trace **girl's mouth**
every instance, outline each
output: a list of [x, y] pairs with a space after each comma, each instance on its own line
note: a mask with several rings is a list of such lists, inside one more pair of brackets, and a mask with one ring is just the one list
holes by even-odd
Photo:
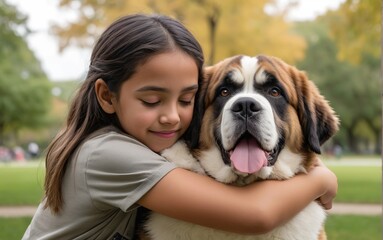
[[179, 131], [180, 130], [174, 130], [170, 131], [150, 131], [154, 134], [162, 138], [173, 138], [177, 136]]

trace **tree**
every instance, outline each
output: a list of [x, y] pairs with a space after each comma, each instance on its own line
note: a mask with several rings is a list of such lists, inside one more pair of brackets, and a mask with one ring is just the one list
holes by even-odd
[[315, 22], [303, 23], [299, 26], [300, 32], [304, 35], [308, 42], [308, 46], [305, 59], [298, 63], [298, 67], [307, 71], [310, 78], [316, 83], [318, 87], [330, 102], [339, 116], [341, 121], [341, 129], [339, 135], [334, 138], [341, 142], [352, 151], [358, 152], [361, 139], [361, 135], [357, 131], [359, 126], [363, 121], [370, 129], [370, 133], [376, 133], [369, 137], [376, 143], [375, 152], [380, 152], [380, 133], [381, 123], [379, 122], [381, 109], [379, 98], [379, 59], [368, 54], [361, 56], [362, 62], [357, 65], [336, 58], [338, 51], [337, 45], [330, 36], [328, 27], [321, 19]]
[[381, 14], [382, 4], [381, 0], [348, 0], [341, 5], [339, 9], [334, 12], [330, 12], [326, 17], [329, 21], [329, 25], [331, 30], [332, 35], [339, 49], [339, 55], [340, 59], [346, 60], [346, 59], [354, 63], [357, 63], [361, 61], [361, 56], [366, 53], [378, 58], [380, 57], [381, 27]]
[[291, 25], [284, 21], [284, 15], [286, 11], [271, 15], [265, 13], [264, 9], [267, 4], [274, 4], [273, 0], [180, 0], [176, 1], [170, 0], [153, 0], [131, 1], [126, 0], [102, 1], [86, 0], [82, 1], [70, 0], [60, 0], [60, 6], [64, 8], [71, 8], [79, 14], [76, 21], [64, 26], [56, 25], [52, 28], [59, 37], [62, 50], [69, 45], [75, 45], [83, 47], [92, 46], [94, 41], [103, 29], [107, 25], [120, 16], [135, 12], [160, 13], [172, 16], [182, 21], [195, 35], [200, 42], [207, 56], [207, 63], [211, 64], [226, 57], [237, 54], [255, 55], [260, 53], [276, 55], [291, 63], [303, 58], [305, 45], [304, 39], [291, 31]]
[[0, 50], [0, 70], [1, 74], [0, 79], [0, 145], [4, 144], [6, 138], [17, 134], [17, 131], [23, 128], [34, 128], [44, 125], [45, 117], [50, 105], [50, 84], [46, 77], [33, 53], [29, 48], [21, 34], [28, 34], [28, 30], [26, 26], [26, 17], [21, 15], [13, 6], [7, 4], [4, 0], [0, 0], [0, 37], [1, 41]]
[[[381, 113], [381, 104], [376, 101], [379, 97], [379, 83], [380, 75], [379, 71], [380, 67], [379, 63], [381, 55], [381, 34], [382, 26], [381, 24], [382, 4], [381, 0], [347, 0], [337, 11], [328, 13], [326, 17], [326, 21], [331, 30], [331, 34], [339, 49], [338, 57], [343, 60], [356, 64], [360, 63], [363, 67], [359, 70], [365, 75], [360, 79], [364, 80], [360, 87], [370, 94], [363, 94], [361, 101], [365, 101], [366, 106], [374, 105], [374, 113], [365, 109], [364, 112], [370, 116], [375, 114], [375, 117], [365, 120], [375, 134], [376, 142], [375, 152], [380, 153], [381, 149], [381, 137], [382, 133], [381, 126], [381, 116], [376, 116], [376, 114]], [[372, 101], [366, 103], [367, 99]], [[380, 110], [375, 106], [380, 106]], [[367, 89], [371, 90], [370, 93]]]

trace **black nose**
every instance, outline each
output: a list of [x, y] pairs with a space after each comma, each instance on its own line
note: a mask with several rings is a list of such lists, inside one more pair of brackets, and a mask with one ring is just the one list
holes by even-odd
[[244, 117], [244, 118], [253, 116], [254, 115], [262, 109], [261, 105], [255, 100], [253, 98], [245, 97], [243, 98], [241, 98], [234, 102], [233, 107], [232, 105], [231, 111], [236, 115], [238, 115]]

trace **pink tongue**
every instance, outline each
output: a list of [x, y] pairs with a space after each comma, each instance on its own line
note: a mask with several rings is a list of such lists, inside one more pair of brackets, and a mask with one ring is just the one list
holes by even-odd
[[260, 170], [263, 166], [267, 166], [267, 153], [260, 148], [255, 139], [251, 138], [243, 139], [238, 143], [230, 157], [231, 160], [236, 170], [245, 173], [254, 173]]

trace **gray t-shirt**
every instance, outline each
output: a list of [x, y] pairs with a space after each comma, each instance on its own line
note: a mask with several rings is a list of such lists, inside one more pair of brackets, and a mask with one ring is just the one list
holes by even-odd
[[62, 211], [55, 215], [48, 209], [43, 209], [44, 201], [40, 204], [29, 226], [24, 235], [23, 239], [127, 239], [133, 239], [136, 213], [138, 205], [135, 203], [156, 184], [162, 177], [175, 168], [174, 164], [170, 163], [138, 141], [112, 127], [107, 127], [97, 131], [79, 147], [68, 164], [63, 181], [62, 190], [64, 203]]

